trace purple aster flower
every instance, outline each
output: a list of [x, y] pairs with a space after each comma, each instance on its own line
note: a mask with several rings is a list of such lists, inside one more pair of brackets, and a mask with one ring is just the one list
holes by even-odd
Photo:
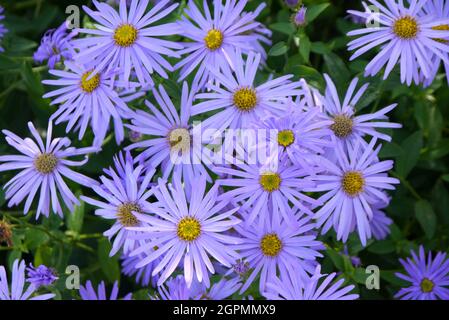
[[185, 43], [185, 49], [178, 52], [182, 55], [188, 55], [175, 66], [175, 70], [181, 68], [180, 80], [184, 79], [196, 69], [194, 82], [201, 90], [206, 84], [211, 85], [216, 79], [208, 68], [213, 67], [219, 70], [225, 66], [233, 66], [234, 62], [229, 57], [236, 49], [240, 49], [245, 54], [255, 51], [266, 57], [265, 51], [260, 43], [272, 43], [266, 38], [272, 34], [266, 32], [261, 23], [254, 21], [266, 4], [262, 4], [253, 12], [243, 12], [247, 0], [236, 1], [232, 0], [225, 0], [225, 5], [222, 0], [215, 0], [211, 1], [213, 12], [210, 11], [208, 1], [203, 1], [204, 14], [196, 5], [194, 1], [190, 0], [188, 6], [185, 10], [185, 15], [179, 23], [183, 35], [192, 41]]
[[[449, 2], [442, 0], [428, 0], [420, 13], [424, 16], [431, 16], [436, 18], [434, 19], [443, 19], [449, 17]], [[426, 78], [424, 74], [421, 71], [421, 76], [425, 87], [429, 86], [433, 81], [439, 70], [442, 60], [439, 56], [434, 54], [430, 61], [431, 65], [430, 76]], [[431, 28], [434, 30], [449, 30], [449, 24], [443, 24]], [[449, 43], [449, 38], [447, 37], [445, 38], [439, 38], [433, 39], [447, 46]], [[446, 73], [446, 77], [449, 84], [449, 65], [448, 61], [443, 63]], [[446, 52], [442, 54], [446, 57], [446, 60], [449, 60], [449, 54]]]
[[223, 278], [208, 289], [205, 285], [194, 281], [192, 285], [188, 287], [183, 275], [178, 275], [177, 277], [169, 279], [164, 285], [158, 287], [158, 291], [159, 295], [157, 296], [149, 297], [153, 300], [223, 300], [233, 295], [238, 290], [241, 285], [240, 280], [236, 278], [229, 280]]
[[242, 284], [239, 278], [234, 278], [229, 280], [223, 277], [221, 280], [212, 285], [212, 287], [208, 290], [204, 287], [204, 292], [196, 297], [200, 300], [224, 300], [228, 298], [238, 291]]
[[249, 216], [247, 222], [251, 224], [257, 216], [261, 216], [262, 220], [266, 217], [260, 215], [265, 212], [262, 209], [269, 205], [272, 207], [272, 215], [281, 216], [290, 222], [293, 218], [289, 209], [289, 202], [304, 213], [313, 214], [309, 206], [316, 206], [322, 203], [300, 192], [305, 188], [312, 188], [315, 184], [306, 178], [309, 174], [307, 171], [296, 165], [292, 165], [284, 158], [277, 162], [275, 167], [269, 159], [268, 164], [251, 164], [241, 161], [236, 161], [233, 167], [217, 167], [213, 169], [215, 173], [229, 175], [216, 181], [222, 186], [234, 187], [234, 189], [225, 193], [222, 197], [230, 197], [236, 202], [241, 204], [241, 210], [248, 210]]
[[[103, 280], [98, 286], [97, 292], [92, 285], [91, 281], [87, 281], [85, 286], [80, 285], [79, 293], [82, 300], [119, 300], [118, 298], [119, 289], [117, 280], [115, 281], [109, 298], [107, 297], [106, 288]], [[132, 300], [132, 293], [128, 293], [127, 295], [120, 300]]]
[[44, 265], [41, 265], [36, 268], [31, 264], [30, 263], [30, 267], [27, 268], [28, 276], [27, 281], [29, 282], [37, 288], [41, 286], [48, 286], [52, 284], [57, 280], [59, 279], [56, 274], [56, 271]]
[[410, 85], [413, 79], [416, 84], [420, 83], [419, 71], [427, 78], [431, 76], [431, 67], [430, 62], [433, 54], [441, 58], [445, 63], [449, 63], [446, 53], [449, 52], [449, 46], [435, 40], [449, 38], [449, 30], [443, 30], [437, 29], [438, 26], [447, 25], [449, 21], [449, 17], [439, 19], [433, 16], [420, 16], [420, 12], [427, 0], [410, 0], [407, 8], [402, 1], [398, 2], [390, 0], [385, 0], [386, 7], [375, 0], [367, 0], [380, 11], [373, 14], [372, 10], [362, 12], [350, 10], [349, 13], [364, 18], [367, 22], [372, 20], [381, 26], [371, 26], [349, 32], [348, 36], [362, 36], [348, 43], [348, 50], [356, 50], [350, 59], [353, 60], [375, 47], [382, 46], [380, 51], [370, 62], [366, 67], [365, 75], [374, 76], [386, 65], [384, 79], [386, 79], [396, 64], [400, 65], [401, 82]]
[[150, 296], [150, 300], [192, 300], [201, 293], [204, 287], [198, 282], [194, 280], [190, 287], [187, 284], [185, 279], [183, 275], [179, 275], [169, 279], [162, 285], [158, 287], [158, 295]]
[[[55, 70], [51, 70], [49, 73], [60, 78], [53, 80], [43, 80], [44, 84], [61, 87], [44, 95], [43, 98], [53, 98], [52, 105], [60, 104], [58, 110], [53, 114], [51, 118], [56, 120], [56, 124], [63, 122], [68, 122], [67, 127], [67, 133], [73, 129], [79, 132], [79, 139], [82, 139], [88, 126], [90, 126], [95, 136], [94, 145], [101, 145], [109, 128], [110, 119], [113, 119], [115, 130], [115, 137], [118, 145], [124, 138], [124, 130], [122, 120], [128, 118], [132, 112], [128, 107], [125, 102], [111, 86], [113, 72], [105, 73], [99, 73], [89, 80], [92, 70], [87, 69], [70, 62], [66, 62], [67, 71]], [[117, 80], [114, 84], [117, 88], [124, 88], [125, 84]]]
[[148, 101], [145, 102], [150, 112], [149, 113], [139, 110], [134, 113], [132, 119], [132, 125], [127, 125], [128, 128], [143, 135], [149, 136], [148, 140], [144, 138], [141, 141], [134, 143], [126, 148], [127, 150], [138, 149], [145, 149], [137, 156], [136, 160], [144, 162], [147, 167], [155, 168], [161, 165], [163, 179], [167, 180], [171, 174], [181, 177], [190, 191], [190, 186], [194, 181], [195, 177], [202, 175], [206, 177], [210, 183], [211, 179], [202, 162], [202, 150], [193, 143], [193, 129], [191, 123], [191, 114], [192, 102], [195, 90], [190, 91], [186, 82], [184, 81], [180, 103], [179, 113], [163, 86], [159, 86], [159, 91], [155, 87], [152, 91], [154, 97], [159, 107], [158, 108]]
[[325, 117], [333, 123], [329, 126], [338, 142], [342, 142], [346, 144], [359, 140], [367, 135], [388, 141], [391, 141], [391, 137], [387, 134], [378, 132], [376, 128], [401, 128], [401, 124], [387, 122], [386, 114], [395, 108], [397, 104], [393, 104], [371, 114], [356, 115], [356, 106], [359, 101], [368, 88], [369, 84], [365, 84], [357, 91], [355, 90], [358, 82], [358, 78], [353, 79], [348, 88], [343, 102], [341, 102], [336, 88], [329, 76], [325, 74], [324, 76], [327, 84], [326, 92], [323, 98], [323, 112]]
[[204, 121], [201, 125], [206, 129], [210, 128], [221, 132], [228, 128], [235, 129], [243, 129], [250, 128], [252, 124], [265, 117], [268, 112], [278, 116], [283, 116], [287, 114], [287, 103], [292, 95], [293, 96], [301, 94], [299, 82], [290, 82], [289, 80], [294, 75], [287, 75], [276, 79], [270, 80], [258, 86], [254, 85], [256, 73], [260, 63], [261, 56], [250, 51], [245, 63], [239, 50], [233, 58], [235, 70], [235, 74], [229, 66], [225, 66], [220, 70], [213, 68], [210, 69], [212, 73], [223, 86], [213, 85], [209, 86], [213, 92], [198, 94], [196, 98], [207, 100], [192, 106], [192, 115], [200, 114], [216, 110], [219, 111]]
[[37, 50], [34, 54], [33, 59], [38, 63], [42, 63], [46, 60], [48, 60], [47, 65], [48, 63], [49, 68], [53, 69], [57, 63], [62, 62], [65, 60], [71, 60], [76, 53], [71, 43], [71, 39], [76, 36], [76, 32], [72, 32], [68, 33], [67, 27], [65, 21], [59, 28], [55, 29], [51, 29], [46, 32], [41, 40], [41, 43]]
[[373, 212], [373, 217], [370, 223], [371, 228], [373, 236], [376, 240], [382, 240], [386, 238], [390, 233], [390, 227], [393, 223], [393, 220], [386, 215], [382, 210], [389, 204], [384, 202], [379, 202], [372, 206]]
[[107, 174], [100, 177], [101, 185], [95, 185], [91, 187], [99, 196], [103, 198], [106, 202], [83, 196], [81, 198], [86, 202], [92, 205], [99, 207], [94, 213], [106, 219], [116, 220], [111, 228], [103, 234], [110, 239], [115, 237], [111, 251], [110, 256], [115, 255], [122, 247], [125, 255], [136, 248], [138, 244], [133, 235], [137, 233], [126, 228], [140, 226], [141, 224], [134, 214], [137, 213], [149, 212], [149, 203], [147, 200], [153, 193], [150, 182], [156, 170], [145, 170], [143, 165], [134, 166], [134, 160], [129, 152], [124, 157], [121, 152], [114, 160], [115, 169], [111, 167], [103, 171]]
[[432, 258], [432, 252], [428, 253], [427, 260], [423, 246], [420, 246], [419, 251], [419, 256], [417, 256], [415, 252], [411, 251], [412, 259], [408, 258], [406, 260], [400, 259], [400, 261], [406, 272], [406, 274], [396, 273], [397, 277], [411, 283], [410, 287], [400, 289], [400, 290], [394, 297], [403, 300], [449, 300], [449, 259], [446, 259], [446, 253], [438, 252], [434, 258]]
[[124, 71], [118, 76], [127, 83], [133, 70], [137, 78], [142, 85], [153, 84], [152, 76], [153, 71], [165, 78], [169, 78], [165, 70], [173, 71], [172, 67], [163, 56], [176, 57], [180, 56], [172, 50], [184, 48], [175, 42], [157, 38], [161, 36], [176, 35], [182, 33], [176, 23], [168, 23], [156, 25], [155, 23], [170, 14], [179, 4], [173, 4], [167, 7], [170, 0], [164, 0], [155, 5], [150, 11], [146, 12], [149, 0], [133, 0], [128, 11], [125, 0], [120, 1], [119, 12], [107, 4], [93, 0], [93, 2], [98, 11], [93, 11], [87, 7], [83, 7], [87, 14], [98, 23], [95, 29], [81, 29], [77, 31], [93, 36], [72, 41], [74, 45], [81, 51], [75, 58], [77, 62], [85, 64], [89, 67], [94, 69], [89, 80], [100, 72], [118, 70]]
[[[0, 36], [0, 40], [2, 39], [5, 33], [7, 33], [8, 30], [6, 29], [2, 23], [0, 23]], [[4, 9], [1, 5], [0, 7], [0, 22], [3, 20], [4, 20], [5, 16], [3, 15]], [[0, 45], [0, 53], [3, 52], [4, 52], [4, 50]]]
[[301, 6], [301, 7], [293, 16], [293, 22], [297, 27], [301, 27], [306, 25], [307, 21], [306, 20], [306, 16], [307, 8], [303, 6]]
[[9, 286], [7, 277], [5, 267], [1, 265], [0, 268], [0, 300], [46, 300], [51, 299], [56, 295], [51, 293], [40, 295], [33, 295], [37, 289], [36, 285], [31, 284], [26, 286], [25, 270], [26, 266], [25, 261], [17, 259], [13, 262], [12, 271], [12, 278], [11, 285]]
[[45, 144], [33, 124], [29, 122], [28, 127], [36, 142], [29, 138], [22, 139], [8, 130], [1, 131], [6, 135], [6, 142], [24, 155], [10, 155], [0, 156], [0, 172], [12, 170], [22, 170], [3, 187], [6, 189], [5, 198], [10, 200], [8, 204], [9, 207], [17, 205], [26, 199], [24, 210], [24, 215], [28, 212], [39, 188], [40, 192], [36, 214], [36, 220], [42, 212], [47, 218], [51, 211], [62, 217], [63, 211], [60, 202], [60, 198], [71, 212], [79, 202], [64, 180], [63, 177], [85, 186], [97, 185], [96, 181], [74, 171], [70, 167], [80, 167], [88, 161], [87, 155], [83, 161], [68, 160], [69, 157], [79, 156], [98, 151], [98, 148], [90, 147], [77, 149], [70, 146], [71, 142], [67, 137], [52, 139], [52, 125], [51, 120], [48, 125]]
[[168, 185], [169, 191], [164, 181], [160, 179], [158, 187], [154, 191], [159, 203], [150, 211], [156, 215], [154, 216], [139, 214], [138, 218], [149, 226], [131, 228], [135, 230], [144, 232], [139, 238], [147, 239], [147, 243], [134, 251], [131, 255], [143, 254], [147, 256], [135, 267], [142, 267], [162, 256], [163, 258], [153, 271], [153, 275], [162, 272], [158, 281], [158, 286], [165, 282], [183, 260], [183, 271], [188, 287], [192, 284], [194, 277], [209, 288], [210, 283], [208, 271], [213, 274], [215, 270], [210, 259], [212, 257], [226, 267], [231, 267], [231, 263], [237, 259], [238, 255], [231, 246], [240, 243], [240, 239], [225, 233], [241, 221], [231, 216], [239, 209], [223, 210], [229, 202], [229, 199], [218, 201], [218, 187], [216, 183], [206, 194], [206, 180], [202, 175], [196, 179], [195, 190], [188, 198], [179, 178], [173, 178], [173, 185]]
[[324, 204], [315, 214], [318, 226], [323, 226], [322, 234], [326, 233], [332, 226], [337, 233], [337, 239], [346, 242], [350, 232], [357, 229], [362, 245], [366, 246], [366, 240], [370, 238], [372, 233], [370, 222], [373, 218], [373, 205], [381, 201], [388, 203], [389, 199], [383, 190], [394, 190], [393, 184], [399, 184], [399, 179], [388, 177], [386, 172], [393, 168], [393, 160], [379, 161], [378, 155], [381, 145], [374, 148], [377, 140], [373, 138], [369, 144], [360, 141], [356, 142], [354, 147], [349, 146], [346, 152], [342, 146], [337, 144], [335, 149], [336, 155], [336, 160], [332, 162], [323, 158], [321, 164], [324, 169], [323, 174], [312, 177], [318, 182], [318, 186], [309, 191], [326, 192], [320, 199]]
[[333, 121], [324, 119], [319, 108], [315, 108], [307, 110], [301, 109], [297, 109], [296, 106], [291, 105], [290, 110], [286, 112], [287, 115], [280, 117], [269, 116], [256, 125], [269, 130], [277, 130], [277, 136], [267, 135], [270, 142], [278, 146], [278, 153], [281, 158], [285, 156], [293, 163], [302, 167], [311, 173], [313, 172], [316, 165], [315, 157], [319, 154], [325, 154], [324, 147], [331, 147], [330, 136], [332, 132], [329, 128]]
[[145, 267], [137, 268], [136, 265], [146, 256], [142, 255], [131, 256], [129, 255], [122, 255], [122, 273], [127, 276], [131, 277], [135, 276], [135, 281], [139, 284], [146, 287], [150, 285], [155, 287], [158, 279], [158, 275], [151, 275], [154, 269], [160, 261], [160, 258], [144, 266]]
[[271, 282], [267, 284], [267, 290], [264, 294], [265, 297], [270, 300], [354, 300], [359, 298], [359, 294], [351, 294], [350, 292], [354, 289], [354, 285], [343, 286], [345, 281], [344, 279], [333, 281], [336, 276], [336, 272], [328, 275], [321, 273], [321, 266], [317, 266], [313, 275], [303, 282], [299, 281], [290, 277], [286, 277], [281, 280], [277, 277]]
[[295, 215], [297, 220], [293, 225], [287, 221], [266, 211], [265, 214], [270, 216], [270, 219], [258, 219], [252, 223], [246, 223], [236, 226], [236, 231], [240, 234], [243, 243], [236, 246], [242, 257], [249, 265], [251, 270], [244, 284], [240, 290], [240, 294], [244, 292], [260, 274], [259, 290], [263, 292], [267, 283], [279, 274], [285, 276], [289, 274], [294, 278], [305, 278], [308, 272], [313, 272], [316, 263], [315, 259], [322, 256], [318, 251], [322, 243], [316, 240], [316, 236], [308, 233], [315, 228], [315, 224], [311, 222], [311, 216]]

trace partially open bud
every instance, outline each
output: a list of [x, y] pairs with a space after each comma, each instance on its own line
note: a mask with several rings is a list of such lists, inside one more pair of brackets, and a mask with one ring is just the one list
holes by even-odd
[[1, 221], [0, 222], [0, 244], [5, 243], [8, 247], [12, 247], [13, 246], [12, 239], [12, 229], [10, 225], [4, 220], [3, 220]]
[[302, 27], [302, 26], [306, 25], [306, 14], [307, 8], [303, 6], [293, 15], [292, 19], [293, 23], [298, 27]]

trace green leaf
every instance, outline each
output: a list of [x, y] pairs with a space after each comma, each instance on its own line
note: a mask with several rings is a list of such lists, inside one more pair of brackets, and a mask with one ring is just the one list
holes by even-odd
[[[85, 210], [85, 205], [84, 201], [80, 200], [80, 205], [75, 207], [73, 212], [65, 215], [66, 219], [66, 222], [68, 229], [76, 233], [80, 233], [82, 229]], [[77, 193], [77, 197], [79, 200], [79, 193]]]
[[49, 238], [48, 234], [43, 231], [36, 229], [31, 228], [27, 228], [25, 232], [25, 240], [24, 244], [28, 249], [33, 250], [45, 244], [49, 239]]
[[342, 59], [337, 55], [331, 52], [324, 55], [324, 59], [330, 76], [334, 82], [337, 88], [341, 90], [344, 88], [346, 91], [346, 87], [349, 80], [350, 73]]
[[44, 265], [51, 266], [53, 263], [53, 248], [51, 247], [46, 246], [42, 246], [37, 248], [34, 258], [34, 264], [35, 266]]
[[327, 256], [329, 256], [335, 266], [338, 270], [343, 271], [345, 266], [345, 264], [343, 260], [343, 258], [338, 252], [331, 248], [327, 248], [326, 251]]
[[300, 66], [295, 66], [292, 68], [295, 75], [299, 77], [300, 78], [304, 78], [310, 84], [314, 85], [318, 88], [324, 88], [324, 80], [321, 74], [315, 69], [314, 68], [302, 65], [298, 65]]
[[[449, 182], [449, 174], [446, 174], [442, 176], [442, 179], [447, 182]], [[1, 196], [0, 198], [1, 200]]]
[[437, 221], [436, 216], [430, 203], [426, 200], [420, 200], [415, 203], [415, 215], [417, 219], [425, 233], [428, 239], [432, 239], [435, 233], [436, 225]]
[[113, 282], [120, 279], [119, 255], [118, 254], [112, 257], [108, 257], [111, 250], [111, 245], [107, 238], [102, 238], [98, 240], [98, 256], [100, 265], [103, 272], [106, 277], [109, 281], [109, 282]]
[[287, 35], [291, 35], [296, 31], [292, 23], [286, 22], [278, 22], [270, 25], [270, 29]]
[[330, 3], [322, 3], [324, 4], [319, 4], [310, 6], [307, 8], [306, 15], [306, 19], [307, 23], [311, 23], [313, 21], [325, 10], [330, 6]]
[[356, 268], [354, 272], [351, 277], [355, 282], [360, 284], [364, 285], [366, 284], [366, 280], [368, 276], [365, 269], [363, 268]]
[[418, 161], [420, 156], [420, 151], [422, 147], [423, 143], [422, 131], [417, 131], [404, 140], [401, 145], [402, 150], [401, 155], [397, 157], [396, 166], [396, 171], [402, 178], [406, 178], [412, 169], [414, 168]]
[[387, 254], [395, 251], [395, 247], [394, 243], [390, 240], [381, 240], [383, 241], [378, 241], [373, 243], [373, 244], [368, 247], [368, 251], [373, 253], [380, 254]]
[[381, 279], [382, 279], [392, 284], [396, 285], [400, 287], [404, 287], [408, 285], [408, 282], [405, 281], [399, 278], [394, 274], [397, 272], [401, 272], [398, 270], [381, 270], [380, 275]]
[[301, 34], [299, 38], [300, 39], [299, 46], [299, 51], [301, 55], [305, 62], [309, 62], [311, 46], [311, 42], [309, 38], [306, 34]]
[[286, 46], [285, 42], [282, 41], [277, 43], [269, 50], [268, 56], [279, 56], [284, 54], [288, 51], [288, 47]]

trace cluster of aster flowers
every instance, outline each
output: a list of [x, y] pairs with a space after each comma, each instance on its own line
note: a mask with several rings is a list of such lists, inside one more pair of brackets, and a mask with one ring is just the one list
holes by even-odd
[[[97, 208], [95, 214], [115, 223], [103, 233], [113, 243], [110, 255], [121, 253], [124, 274], [135, 277], [139, 284], [158, 286], [153, 299], [223, 299], [231, 297], [246, 298], [247, 289], [255, 283], [261, 295], [269, 299], [357, 299], [354, 288], [334, 273], [322, 275], [320, 263], [325, 246], [319, 237], [331, 230], [345, 244], [351, 234], [356, 233], [364, 247], [371, 238], [382, 239], [388, 235], [391, 221], [382, 210], [391, 202], [388, 193], [400, 181], [387, 175], [394, 161], [379, 159], [380, 141], [391, 142], [390, 129], [399, 128], [399, 124], [389, 122], [387, 116], [397, 105], [392, 104], [370, 114], [358, 114], [357, 107], [370, 83], [360, 84], [357, 78], [347, 84], [347, 92], [339, 94], [331, 78], [325, 74], [326, 88], [324, 93], [291, 75], [255, 80], [259, 70], [264, 68], [266, 56], [264, 45], [270, 45], [270, 31], [256, 20], [265, 4], [250, 12], [245, 11], [246, 0], [203, 0], [201, 9], [194, 1], [189, 1], [178, 22], [167, 18], [179, 7], [168, 0], [161, 0], [149, 8], [149, 0], [121, 0], [117, 7], [93, 0], [95, 9], [83, 8], [94, 21], [95, 28], [82, 28], [70, 33], [63, 26], [46, 34], [35, 56], [36, 61], [47, 60], [54, 78], [43, 83], [58, 88], [45, 94], [58, 108], [50, 119], [44, 141], [31, 122], [29, 128], [34, 141], [5, 130], [6, 141], [22, 154], [0, 156], [0, 171], [21, 170], [5, 186], [9, 207], [24, 203], [25, 214], [36, 204], [36, 216], [71, 211], [79, 201], [64, 180], [70, 180], [91, 189], [92, 194], [81, 199]], [[381, 12], [379, 20], [385, 27], [356, 30], [351, 35], [369, 34], [350, 43], [356, 57], [377, 45], [388, 43], [367, 67], [367, 74], [375, 74], [387, 63], [386, 76], [399, 60], [403, 82], [430, 80], [434, 68], [428, 62], [447, 62], [447, 18], [436, 19], [434, 11], [445, 10], [439, 1], [411, 1], [409, 8], [390, 0], [386, 7], [372, 0]], [[71, 169], [85, 164], [89, 153], [100, 152], [112, 118], [117, 145], [125, 140], [125, 127], [139, 138], [113, 158], [113, 163], [97, 181]], [[439, 254], [423, 279], [415, 270], [411, 261], [403, 263], [413, 275], [400, 277], [413, 282], [413, 287], [397, 294], [408, 297], [446, 297], [447, 272], [435, 269], [442, 264], [447, 268], [444, 255]], [[67, 122], [67, 131], [78, 131], [80, 140], [89, 129], [95, 137], [91, 147], [75, 149], [68, 138], [52, 139], [52, 125]], [[96, 290], [89, 280], [80, 290], [81, 299], [108, 300], [104, 282]], [[177, 96], [168, 93], [163, 79], [177, 70], [183, 91]], [[37, 284], [45, 284], [53, 278], [38, 268], [30, 271]], [[132, 102], [146, 95], [145, 108], [134, 107]], [[119, 295], [116, 282], [109, 298], [114, 301]], [[2, 274], [2, 289], [8, 298], [7, 284]], [[183, 42], [172, 40], [180, 34], [189, 41]], [[220, 282], [211, 283], [211, 276], [221, 275]], [[68, 158], [85, 156], [84, 160], [76, 161]], [[368, 13], [350, 12], [366, 18]], [[298, 11], [305, 18], [305, 8]], [[421, 296], [416, 289], [429, 294]], [[422, 280], [417, 287], [415, 277]]]

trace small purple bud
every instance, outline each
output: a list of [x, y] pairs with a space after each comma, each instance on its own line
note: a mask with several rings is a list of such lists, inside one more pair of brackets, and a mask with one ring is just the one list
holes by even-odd
[[306, 14], [307, 8], [303, 6], [294, 14], [293, 20], [294, 24], [299, 27], [304, 26], [306, 23]]
[[299, 0], [284, 0], [285, 3], [288, 7], [293, 8], [294, 8], [299, 5]]
[[131, 141], [132, 142], [138, 142], [142, 137], [142, 135], [138, 132], [131, 130], [129, 132], [129, 138]]

